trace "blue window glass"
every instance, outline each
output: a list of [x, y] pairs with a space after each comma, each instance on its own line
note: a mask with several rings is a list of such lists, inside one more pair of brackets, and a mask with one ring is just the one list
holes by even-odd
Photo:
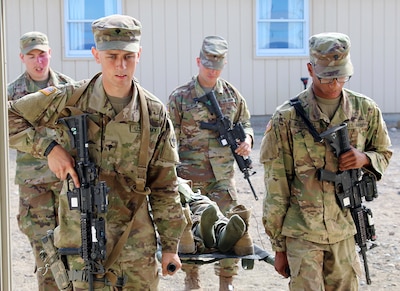
[[257, 0], [256, 11], [257, 18], [256, 29], [256, 56], [302, 56], [307, 55], [308, 27], [308, 0]]
[[93, 35], [91, 29], [91, 24], [94, 20], [104, 16], [121, 13], [121, 0], [64, 0], [65, 22], [65, 51], [66, 57], [92, 57], [91, 51], [91, 47], [95, 45]]

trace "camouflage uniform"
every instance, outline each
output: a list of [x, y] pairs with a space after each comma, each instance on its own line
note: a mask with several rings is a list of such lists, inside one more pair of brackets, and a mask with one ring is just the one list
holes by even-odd
[[[204, 104], [193, 100], [206, 94], [199, 84], [196, 75], [190, 82], [174, 90], [170, 96], [168, 106], [172, 122], [173, 122], [178, 143], [180, 163], [177, 168], [179, 177], [193, 181], [194, 191], [199, 189], [217, 203], [223, 212], [226, 212], [232, 205], [236, 205], [237, 195], [233, 178], [234, 176], [234, 165], [235, 161], [230, 148], [221, 146], [218, 140], [219, 134], [215, 131], [200, 128], [200, 121], [211, 123], [215, 123], [215, 115], [211, 114]], [[245, 133], [253, 136], [253, 131], [250, 121], [250, 114], [247, 107], [245, 99], [237, 93], [229, 83], [222, 79], [218, 79], [217, 83], [214, 89], [216, 93], [216, 98], [221, 108], [223, 115], [233, 122], [241, 122], [243, 126]]]
[[[170, 96], [168, 106], [172, 122], [173, 122], [178, 143], [178, 148], [180, 163], [177, 168], [178, 176], [193, 181], [193, 187], [194, 191], [200, 190], [217, 203], [224, 215], [230, 209], [237, 204], [237, 194], [234, 179], [234, 165], [235, 161], [230, 148], [221, 146], [218, 140], [218, 133], [210, 130], [200, 129], [200, 121], [215, 123], [215, 115], [211, 114], [204, 104], [193, 100], [197, 97], [201, 97], [206, 94], [199, 84], [196, 75], [190, 82], [174, 90]], [[227, 82], [220, 78], [214, 88], [216, 97], [222, 112], [231, 122], [241, 122], [245, 132], [253, 137], [253, 132], [250, 121], [250, 114], [244, 98]], [[233, 265], [231, 260], [220, 260], [221, 269], [216, 265], [216, 272], [218, 276], [230, 277], [237, 274], [237, 266]]]
[[[111, 251], [113, 245], [117, 242], [130, 219], [137, 203], [138, 195], [133, 193], [134, 182], [137, 171], [138, 153], [141, 139], [140, 108], [138, 101], [136, 84], [134, 98], [117, 116], [104, 92], [100, 77], [90, 84], [85, 92], [74, 106], [85, 112], [89, 113], [91, 118], [99, 127], [96, 133], [89, 137], [89, 152], [93, 161], [99, 166], [100, 180], [106, 181], [109, 188], [109, 209], [106, 214], [107, 228], [107, 250]], [[149, 197], [153, 218], [160, 234], [163, 252], [176, 252], [179, 238], [184, 224], [181, 207], [176, 189], [176, 178], [175, 165], [178, 158], [176, 153], [174, 133], [163, 104], [146, 90], [146, 100], [150, 117], [150, 147], [148, 153], [149, 164], [147, 186], [153, 190]], [[157, 279], [157, 269], [154, 255], [157, 247], [155, 231], [147, 203], [144, 203], [137, 212], [132, 232], [118, 260], [111, 268], [118, 276], [128, 275], [128, 281], [124, 288], [131, 290], [136, 287], [147, 288]], [[10, 120], [10, 129], [18, 129], [10, 131], [10, 145], [16, 148], [25, 146], [25, 137], [15, 135], [22, 130], [14, 122], [21, 116], [34, 126], [45, 121], [49, 124], [55, 124], [67, 101], [75, 90], [74, 86], [66, 86], [62, 88], [51, 87], [30, 95], [12, 104], [9, 114]], [[80, 212], [69, 210], [66, 194], [67, 186], [66, 182], [60, 196], [60, 221], [55, 233], [55, 245], [60, 248], [80, 246]], [[43, 153], [52, 140], [47, 137], [42, 137], [33, 141], [31, 153], [35, 156], [43, 157]], [[135, 285], [135, 281], [142, 276], [143, 260], [152, 271], [144, 275], [149, 277], [139, 283], [148, 285]], [[80, 270], [82, 261], [78, 258], [69, 257], [70, 268]]]
[[[127, 279], [121, 290], [156, 290], [158, 283], [158, 273], [155, 255], [157, 249], [156, 226], [163, 252], [177, 253], [178, 242], [186, 222], [183, 216], [177, 187], [175, 166], [178, 161], [174, 131], [164, 105], [149, 92], [143, 89], [150, 125], [146, 187], [150, 187], [151, 193], [137, 210], [140, 195], [134, 192], [138, 175], [138, 162], [140, 146], [142, 138], [141, 128], [142, 124], [138, 89], [139, 85], [136, 81], [132, 82], [132, 99], [120, 113], [116, 114], [103, 88], [102, 75], [94, 77], [74, 107], [89, 114], [91, 122], [89, 137], [89, 149], [90, 159], [98, 166], [99, 180], [105, 181], [110, 189], [108, 193], [108, 211], [104, 215], [106, 221], [107, 255], [109, 255], [132, 218], [132, 213], [136, 214], [129, 236], [116, 261], [112, 264], [108, 273], [114, 273], [117, 277]], [[57, 142], [68, 148], [68, 136], [65, 132], [66, 128], [56, 124], [65, 105], [76, 89], [73, 85], [62, 87], [49, 87], [10, 104], [9, 114], [10, 136], [10, 145], [15, 148], [25, 150], [37, 157], [43, 157], [45, 151], [52, 142], [52, 137], [35, 134], [35, 126], [44, 125], [56, 128], [58, 135]], [[81, 246], [80, 227], [80, 212], [69, 210], [66, 192], [73, 182], [68, 180], [64, 185], [60, 195], [59, 224], [54, 233], [55, 245], [59, 248], [77, 248]], [[119, 26], [126, 20], [128, 26], [124, 28], [114, 26], [108, 30], [104, 29], [98, 33], [110, 35], [104, 38], [104, 46], [116, 44], [112, 42], [114, 32], [121, 38], [117, 45], [124, 45], [126, 49], [139, 48], [138, 36], [132, 34], [133, 29], [129, 29], [133, 21], [136, 34], [139, 22], [128, 16], [109, 16]], [[68, 256], [68, 263], [70, 270], [83, 270], [83, 260], [77, 256]], [[73, 282], [75, 291], [88, 289], [87, 283], [82, 281]], [[100, 282], [95, 284], [96, 290], [116, 290], [111, 286], [106, 286]]]
[[[204, 195], [199, 191], [193, 193], [192, 186], [192, 182], [188, 180], [180, 179], [178, 180], [179, 186], [178, 190], [180, 194], [181, 203], [183, 207], [189, 206], [190, 212], [190, 218], [192, 221], [192, 227], [191, 227], [193, 234], [201, 240], [203, 239], [200, 232], [196, 231], [201, 220], [202, 215], [205, 210], [211, 206], [215, 207], [217, 219], [214, 221], [213, 226], [210, 226], [210, 228], [218, 225], [226, 225], [229, 220], [221, 211], [218, 206], [216, 202], [213, 201], [205, 195]], [[200, 254], [204, 248], [204, 246], [200, 241], [200, 245], [197, 250]], [[189, 187], [183, 187], [182, 184], [187, 184]]]
[[[43, 267], [43, 263], [39, 256], [42, 246], [40, 239], [46, 235], [47, 230], [53, 229], [57, 226], [58, 198], [62, 184], [58, 178], [49, 170], [46, 159], [38, 159], [27, 153], [17, 151], [16, 166], [15, 183], [19, 185], [19, 214], [17, 215], [18, 225], [20, 229], [29, 239], [35, 259], [35, 272], [38, 268]], [[8, 85], [8, 100], [16, 100], [30, 93], [36, 92], [40, 89], [26, 71]], [[49, 74], [50, 76], [46, 86], [55, 86], [75, 82], [72, 78], [50, 69]], [[54, 290], [56, 287], [51, 271], [42, 276], [41, 272], [37, 272], [39, 290]]]
[[[264, 203], [263, 222], [274, 251], [287, 253], [290, 269], [291, 280], [290, 290], [321, 290], [321, 284], [332, 290], [358, 290], [356, 274], [360, 276], [361, 270], [358, 256], [355, 250], [354, 236], [356, 229], [349, 209], [342, 210], [336, 202], [334, 183], [317, 179], [317, 170], [321, 168], [334, 172], [338, 171], [338, 161], [330, 146], [319, 142], [315, 142], [307, 127], [293, 106], [286, 102], [277, 109], [267, 127], [260, 149], [260, 161], [264, 164], [266, 192]], [[301, 104], [314, 127], [319, 133], [346, 121], [351, 145], [368, 156], [371, 162], [369, 169], [380, 179], [389, 162], [392, 153], [389, 149], [390, 141], [385, 123], [380, 110], [374, 101], [367, 97], [347, 89], [342, 89], [342, 96], [339, 107], [331, 119], [320, 110], [312, 88], [312, 86], [298, 95]], [[314, 250], [325, 250], [335, 257], [337, 265], [330, 265], [329, 256], [316, 258]], [[325, 278], [320, 277], [323, 265]]]

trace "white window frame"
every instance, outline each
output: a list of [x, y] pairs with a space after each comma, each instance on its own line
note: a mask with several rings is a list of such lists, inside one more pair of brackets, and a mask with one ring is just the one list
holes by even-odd
[[[84, 24], [91, 23], [96, 19], [71, 19], [70, 14], [69, 7], [72, 1], [77, 3], [72, 3], [72, 6], [77, 7], [81, 5], [85, 5], [85, 0], [64, 0], [64, 24], [63, 22], [64, 28], [64, 48], [65, 58], [75, 58], [73, 59], [80, 58], [78, 59], [87, 58], [92, 58], [91, 49], [70, 49], [71, 40], [70, 37], [70, 31], [69, 31], [71, 23], [80, 23]], [[94, 1], [104, 1], [105, 4], [110, 3], [112, 6], [116, 5], [116, 11], [112, 11], [104, 12], [104, 16], [112, 14], [121, 14], [122, 10], [122, 0], [91, 0]], [[77, 11], [73, 11], [79, 13], [79, 9]], [[82, 10], [84, 11], [84, 7]]]
[[[267, 17], [260, 20], [260, 6], [260, 2], [265, 0], [256, 0], [256, 9], [255, 13], [256, 17], [255, 32], [256, 45], [255, 46], [256, 50], [255, 55], [258, 57], [273, 57], [286, 56], [290, 57], [295, 56], [307, 56], [308, 54], [309, 25], [309, 0], [302, 0], [304, 5], [303, 10], [303, 19], [289, 19], [285, 18], [279, 19], [272, 19]], [[296, 23], [300, 22], [303, 24], [302, 29], [303, 34], [302, 36], [303, 40], [300, 48], [262, 48], [261, 45], [262, 41], [259, 29], [259, 24], [262, 23]]]

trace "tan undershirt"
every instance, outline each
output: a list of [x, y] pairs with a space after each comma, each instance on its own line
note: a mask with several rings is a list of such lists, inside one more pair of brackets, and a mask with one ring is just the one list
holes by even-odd
[[50, 77], [49, 78], [43, 81], [33, 81], [36, 85], [37, 86], [42, 89], [46, 88], [47, 86], [48, 88], [48, 84]]
[[338, 97], [334, 99], [327, 99], [316, 96], [315, 97], [316, 99], [319, 107], [324, 114], [326, 114], [331, 120], [339, 106], [341, 100], [341, 96]]
[[132, 96], [122, 97], [124, 98], [116, 97], [115, 97], [107, 95], [108, 98], [112, 106], [116, 113], [117, 114], [121, 112], [123, 108], [124, 108], [128, 105], [132, 98]]

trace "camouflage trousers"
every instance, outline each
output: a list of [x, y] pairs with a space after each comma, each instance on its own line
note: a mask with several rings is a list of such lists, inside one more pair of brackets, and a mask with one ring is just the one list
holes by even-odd
[[[120, 261], [112, 265], [112, 272], [117, 275], [125, 279], [125, 284], [121, 287], [115, 287], [107, 285], [107, 283], [101, 282], [95, 280], [93, 286], [93, 290], [98, 291], [130, 291], [134, 290], [143, 291], [157, 291], [159, 282], [158, 269], [157, 262], [155, 257], [144, 257], [140, 259], [133, 261], [126, 260], [122, 262]], [[83, 282], [75, 281], [73, 284], [73, 291], [84, 291], [89, 290], [88, 282]], [[67, 260], [78, 262], [78, 264], [82, 264], [82, 259], [70, 256]], [[70, 262], [70, 269], [75, 268], [74, 262]]]
[[356, 251], [354, 238], [352, 237], [334, 244], [320, 244], [298, 239], [286, 237], [287, 256], [291, 275], [289, 284], [290, 290], [303, 290], [318, 291], [322, 290], [329, 291], [354, 291], [358, 290], [358, 280], [357, 276], [361, 276], [361, 267], [359, 257]]
[[17, 215], [17, 219], [19, 228], [28, 238], [32, 248], [35, 259], [35, 271], [37, 275], [38, 285], [38, 291], [53, 291], [58, 289], [51, 272], [50, 271], [43, 273], [42, 268], [44, 264], [40, 258], [40, 252], [43, 248], [41, 238], [45, 236], [48, 230], [53, 230], [58, 224], [58, 205], [59, 195], [62, 184], [62, 182], [58, 182], [54, 183], [50, 183], [33, 185], [19, 185], [19, 214]]
[[[223, 180], [209, 183], [205, 182], [197, 182], [193, 181], [193, 191], [196, 192], [200, 190], [202, 194], [206, 196], [216, 203], [224, 215], [233, 207], [237, 205], [237, 196], [234, 179], [227, 179]], [[238, 259], [222, 259], [214, 265], [214, 271], [217, 276], [228, 277], [234, 276], [238, 274]], [[198, 272], [198, 266], [194, 265], [187, 264], [183, 264], [182, 269], [185, 273], [194, 272]]]

